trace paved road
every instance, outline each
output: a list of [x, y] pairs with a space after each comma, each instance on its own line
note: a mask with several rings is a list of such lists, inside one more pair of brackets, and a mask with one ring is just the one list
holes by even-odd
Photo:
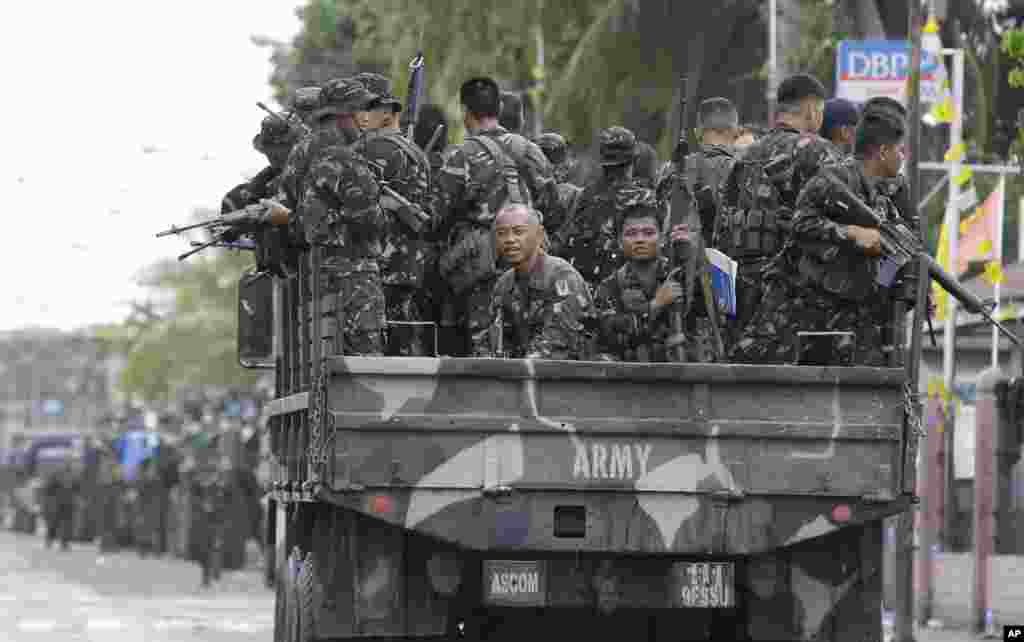
[[130, 552], [101, 556], [94, 545], [74, 544], [71, 551], [46, 550], [40, 537], [0, 532], [0, 640], [15, 642], [88, 641], [123, 642], [200, 642], [271, 641], [273, 626], [273, 593], [262, 585], [260, 574], [252, 570], [225, 574], [220, 583], [211, 589], [199, 590], [199, 567], [173, 558], [143, 559]]

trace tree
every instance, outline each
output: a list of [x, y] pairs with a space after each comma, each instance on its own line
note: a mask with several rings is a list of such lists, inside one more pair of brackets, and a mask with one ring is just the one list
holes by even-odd
[[123, 323], [95, 329], [96, 336], [127, 356], [119, 382], [122, 391], [149, 401], [168, 400], [179, 386], [190, 384], [229, 386], [254, 384], [260, 375], [239, 367], [237, 360], [237, 284], [242, 273], [252, 265], [251, 257], [234, 251], [208, 250], [183, 263], [167, 260], [156, 263], [144, 271], [139, 282], [153, 290], [153, 298], [149, 302], [135, 304], [133, 312]]

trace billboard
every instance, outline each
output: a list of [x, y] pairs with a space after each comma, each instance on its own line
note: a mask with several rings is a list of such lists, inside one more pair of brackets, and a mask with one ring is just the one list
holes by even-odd
[[[837, 49], [836, 74], [836, 96], [861, 104], [874, 97], [887, 96], [906, 103], [911, 51], [909, 40], [842, 40]], [[945, 68], [941, 67], [938, 57], [927, 51], [922, 51], [921, 82], [921, 101], [927, 105], [942, 99], [942, 84], [945, 78]]]

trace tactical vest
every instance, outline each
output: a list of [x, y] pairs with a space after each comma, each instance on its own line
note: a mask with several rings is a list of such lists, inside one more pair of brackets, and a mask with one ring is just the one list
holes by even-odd
[[796, 196], [793, 181], [795, 171], [797, 144], [801, 137], [795, 134], [786, 138], [780, 146], [756, 148], [756, 154], [747, 154], [736, 161], [723, 186], [721, 208], [713, 237], [714, 247], [736, 260], [766, 258], [776, 255], [784, 246], [789, 237]]

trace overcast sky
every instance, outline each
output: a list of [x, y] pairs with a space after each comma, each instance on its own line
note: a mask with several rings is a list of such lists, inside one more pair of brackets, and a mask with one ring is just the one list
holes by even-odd
[[[0, 7], [0, 51], [5, 89], [0, 105], [2, 152], [0, 177], [3, 226], [0, 264], [0, 331], [34, 324], [69, 329], [92, 323], [123, 320], [127, 312], [126, 301], [146, 294], [135, 283], [140, 270], [157, 259], [176, 256], [189, 248], [181, 238], [154, 239], [155, 232], [188, 219], [195, 207], [218, 208], [221, 196], [231, 187], [260, 170], [265, 160], [252, 149], [251, 141], [264, 114], [254, 105], [259, 99], [271, 105], [269, 50], [256, 47], [249, 39], [254, 33], [288, 41], [300, 27], [293, 11], [301, 0], [95, 0], [88, 2], [10, 2]], [[157, 147], [162, 152], [146, 154], [143, 147]]]

